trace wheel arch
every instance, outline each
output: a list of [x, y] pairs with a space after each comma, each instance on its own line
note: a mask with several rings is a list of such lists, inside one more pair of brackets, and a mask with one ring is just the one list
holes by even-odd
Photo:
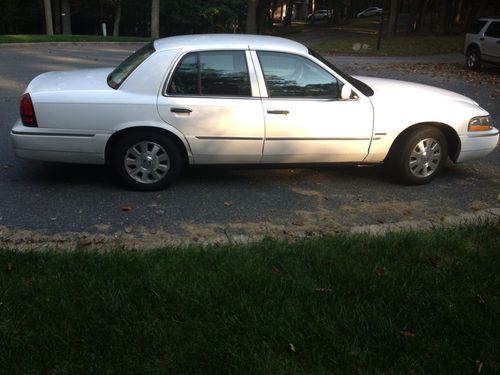
[[474, 42], [475, 43], [471, 43], [466, 49], [466, 55], [471, 51], [475, 49], [481, 54], [481, 50], [480, 45]]
[[460, 137], [454, 128], [446, 124], [438, 122], [423, 122], [414, 124], [408, 127], [404, 130], [396, 137], [392, 143], [388, 153], [386, 157], [386, 160], [394, 155], [394, 151], [406, 136], [408, 133], [413, 132], [416, 128], [432, 127], [437, 129], [442, 132], [446, 139], [448, 150], [448, 155], [450, 159], [454, 162], [456, 161], [460, 153], [461, 147]]
[[148, 125], [138, 125], [130, 127], [123, 128], [113, 133], [106, 143], [105, 152], [105, 159], [106, 163], [109, 163], [111, 159], [111, 153], [114, 146], [118, 140], [122, 138], [125, 134], [129, 134], [133, 132], [138, 132], [147, 131], [165, 135], [169, 137], [173, 142], [175, 142], [181, 152], [183, 159], [185, 165], [189, 164], [191, 159], [191, 154], [190, 150], [189, 145], [183, 136], [181, 136], [173, 131], [160, 127]]

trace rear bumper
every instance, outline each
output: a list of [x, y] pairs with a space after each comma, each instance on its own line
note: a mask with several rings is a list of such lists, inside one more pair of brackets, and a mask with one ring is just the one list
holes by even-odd
[[88, 164], [105, 164], [105, 157], [104, 153], [106, 144], [111, 134], [96, 134], [90, 131], [80, 131], [45, 128], [34, 128], [26, 127], [18, 120], [15, 124], [10, 133], [11, 139], [16, 155], [21, 158], [47, 161]]
[[499, 139], [499, 131], [495, 128], [488, 132], [483, 132], [478, 134], [470, 135], [460, 136], [461, 146], [461, 150], [459, 155], [456, 161], [458, 163], [476, 159], [483, 157], [489, 154], [497, 147]]

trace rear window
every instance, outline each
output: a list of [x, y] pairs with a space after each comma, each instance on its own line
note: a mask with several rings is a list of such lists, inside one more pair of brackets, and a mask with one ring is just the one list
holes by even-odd
[[128, 76], [145, 60], [152, 54], [156, 51], [154, 48], [153, 43], [149, 43], [131, 55], [127, 58], [121, 63], [109, 74], [107, 79], [108, 85], [114, 89], [117, 89]]
[[478, 34], [483, 28], [487, 22], [488, 21], [482, 20], [478, 20], [473, 23], [468, 31], [468, 33], [474, 34]]

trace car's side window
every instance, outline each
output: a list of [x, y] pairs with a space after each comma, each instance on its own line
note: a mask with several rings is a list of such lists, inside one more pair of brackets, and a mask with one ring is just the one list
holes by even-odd
[[492, 22], [489, 26], [484, 35], [487, 36], [495, 38], [500, 38], [500, 22]]
[[245, 54], [244, 51], [215, 51], [213, 52], [196, 52], [190, 53], [183, 57], [172, 77], [167, 90], [167, 94], [172, 95], [223, 96], [235, 97], [244, 96], [251, 96], [251, 90]]
[[335, 77], [319, 66], [305, 57], [286, 53], [260, 51], [257, 52], [264, 76], [269, 97], [274, 98], [306, 98], [337, 99], [339, 90], [338, 82]]

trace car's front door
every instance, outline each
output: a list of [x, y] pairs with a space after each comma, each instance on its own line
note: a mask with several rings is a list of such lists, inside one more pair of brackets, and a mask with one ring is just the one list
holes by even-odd
[[362, 162], [368, 154], [373, 128], [373, 108], [369, 99], [362, 95], [356, 95], [347, 100], [339, 100], [340, 82], [335, 76], [308, 58], [294, 54], [260, 51], [256, 53], [263, 75], [260, 79], [265, 81], [268, 96], [262, 98], [263, 102], [266, 130], [263, 157], [263, 163], [301, 163]]
[[484, 35], [484, 40], [482, 43], [482, 53], [486, 60], [500, 63], [500, 21], [493, 21], [488, 27]]
[[203, 51], [189, 53], [182, 57], [169, 81], [165, 91], [158, 99], [158, 109], [162, 119], [182, 132], [188, 141], [196, 164], [260, 163], [264, 136], [264, 121], [261, 102], [258, 93], [252, 92], [258, 90], [253, 65], [249, 67], [246, 56], [249, 52], [236, 50], [234, 51]]

